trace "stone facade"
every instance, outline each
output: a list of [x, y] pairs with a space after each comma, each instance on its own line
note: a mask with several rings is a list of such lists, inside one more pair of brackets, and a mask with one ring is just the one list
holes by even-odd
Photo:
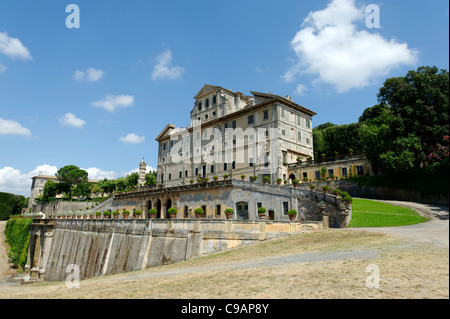
[[[227, 174], [230, 179], [240, 179], [243, 174], [248, 181], [251, 176], [257, 176], [260, 181], [265, 177], [269, 177], [269, 183], [274, 184], [277, 178], [287, 179], [288, 173], [288, 164], [299, 158], [306, 160], [309, 156], [313, 156], [312, 125], [312, 118], [316, 113], [293, 102], [289, 95], [285, 98], [276, 95], [251, 91], [252, 96], [247, 96], [239, 92], [233, 92], [217, 86], [206, 85], [196, 94], [194, 106], [190, 113], [190, 124], [185, 128], [168, 124], [156, 139], [159, 144], [158, 154], [157, 183], [166, 187], [188, 185], [191, 180], [195, 181], [199, 178], [208, 178], [211, 182], [216, 175], [220, 178]], [[178, 155], [184, 160], [175, 160]], [[233, 157], [227, 157], [230, 152]], [[267, 169], [268, 165], [274, 169]]]

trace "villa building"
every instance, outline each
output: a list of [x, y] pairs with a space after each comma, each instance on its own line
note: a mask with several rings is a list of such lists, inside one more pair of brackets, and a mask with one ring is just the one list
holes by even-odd
[[269, 178], [269, 184], [274, 184], [278, 178], [285, 180], [289, 178], [289, 163], [295, 163], [298, 158], [306, 161], [313, 153], [312, 118], [316, 113], [292, 101], [290, 96], [283, 97], [269, 93], [251, 92], [251, 97], [239, 92], [235, 92], [216, 86], [206, 84], [195, 96], [194, 106], [190, 113], [190, 125], [184, 129], [169, 123], [156, 138], [159, 144], [157, 174], [157, 184], [166, 187], [187, 185], [201, 178], [212, 180], [215, 175], [221, 179], [226, 174], [232, 179], [248, 180], [255, 175], [259, 181]]

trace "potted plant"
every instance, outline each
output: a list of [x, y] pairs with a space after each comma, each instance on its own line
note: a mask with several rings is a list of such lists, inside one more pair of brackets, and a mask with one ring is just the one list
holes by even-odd
[[352, 148], [349, 148], [349, 154], [352, 155], [354, 151]]
[[133, 217], [137, 219], [141, 218], [142, 211], [138, 209], [136, 209], [133, 213]]
[[128, 219], [128, 218], [130, 214], [131, 213], [127, 210], [124, 210], [122, 213], [124, 219]]
[[340, 195], [343, 200], [346, 196], [350, 196], [349, 195], [347, 192], [343, 191], [342, 192], [341, 190]]
[[218, 176], [214, 176], [213, 178], [215, 182], [217, 182], [219, 178]]
[[194, 211], [196, 218], [200, 218], [203, 217], [205, 213], [203, 209], [201, 208], [196, 208]]
[[314, 184], [310, 184], [310, 189], [313, 191], [316, 187], [316, 185]]
[[148, 212], [150, 218], [152, 219], [156, 218], [157, 214], [157, 210], [155, 209], [150, 209]]
[[338, 189], [334, 189], [332, 193], [335, 197], [340, 196], [338, 195], [342, 192]]
[[287, 212], [287, 213], [289, 217], [290, 221], [296, 220], [295, 219], [297, 215], [297, 211], [293, 209], [292, 209]]
[[320, 201], [318, 204], [319, 209], [322, 211], [326, 208], [326, 205], [324, 201]]
[[114, 219], [118, 219], [118, 218], [120, 214], [120, 212], [116, 210], [117, 211], [113, 211], [112, 214]]
[[326, 194], [330, 191], [330, 187], [328, 185], [324, 185], [326, 186], [322, 186], [324, 187], [322, 188], [324, 193]]
[[311, 163], [312, 163], [313, 159], [313, 157], [312, 156], [308, 156], [308, 162]]
[[198, 178], [197, 181], [199, 184], [204, 180], [202, 178]]
[[297, 163], [301, 164], [302, 163], [302, 159], [299, 157], [296, 158]]
[[167, 212], [168, 212], [169, 215], [171, 219], [175, 219], [176, 218], [177, 210], [176, 208], [172, 207], [170, 207]]
[[351, 205], [352, 201], [352, 197], [348, 195], [343, 198], [346, 208], [347, 207], [348, 209]]
[[108, 211], [104, 211], [103, 214], [104, 218], [105, 216], [105, 219], [109, 219], [111, 214], [111, 212], [107, 210]]
[[224, 180], [227, 180], [228, 178], [228, 174], [224, 174], [226, 175], [223, 175]]
[[297, 185], [299, 184], [299, 181], [296, 179], [295, 179], [292, 181], [294, 188], [298, 186]]
[[339, 155], [339, 154], [336, 150], [334, 153], [335, 157], [338, 157]]
[[97, 219], [101, 219], [102, 213], [100, 211], [96, 211], [98, 212], [95, 212], [95, 215]]
[[280, 185], [282, 183], [282, 179], [281, 178], [277, 178], [276, 182], [277, 180], [277, 185]]
[[208, 183], [209, 179], [207, 176], [206, 178], [204, 178], [205, 183]]
[[266, 208], [262, 207], [258, 208], [258, 215], [260, 219], [264, 220], [266, 217]]
[[246, 176], [247, 175], [241, 175], [241, 179], [244, 180]]
[[226, 208], [224, 212], [227, 218], [227, 219], [231, 219], [234, 213], [234, 210], [230, 208]]
[[252, 178], [251, 176], [251, 181], [256, 182], [257, 178], [257, 176], [253, 176]]
[[324, 158], [325, 160], [326, 156], [323, 152], [321, 155], [323, 160]]
[[194, 182], [194, 180], [192, 178], [190, 181], [191, 186]]
[[270, 179], [268, 176], [265, 176], [263, 179], [263, 181], [265, 184], [269, 183]]
[[286, 180], [284, 180], [284, 184], [287, 185], [288, 183], [288, 181]]

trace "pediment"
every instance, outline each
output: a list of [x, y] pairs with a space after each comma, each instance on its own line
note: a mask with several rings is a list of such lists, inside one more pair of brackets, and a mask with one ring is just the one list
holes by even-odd
[[169, 136], [171, 130], [175, 129], [175, 125], [171, 124], [168, 124], [161, 132], [156, 138], [156, 141], [158, 141], [164, 138]]
[[194, 97], [197, 100], [203, 96], [204, 96], [214, 91], [215, 91], [221, 87], [205, 84], [202, 88]]

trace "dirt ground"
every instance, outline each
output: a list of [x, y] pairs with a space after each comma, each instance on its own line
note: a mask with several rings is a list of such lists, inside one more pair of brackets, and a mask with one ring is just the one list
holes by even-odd
[[0, 221], [0, 282], [5, 281], [7, 278], [9, 276], [15, 272], [15, 270], [11, 268], [11, 265], [8, 260], [8, 250], [7, 245], [5, 241], [6, 240], [4, 232], [6, 224], [6, 221]]

